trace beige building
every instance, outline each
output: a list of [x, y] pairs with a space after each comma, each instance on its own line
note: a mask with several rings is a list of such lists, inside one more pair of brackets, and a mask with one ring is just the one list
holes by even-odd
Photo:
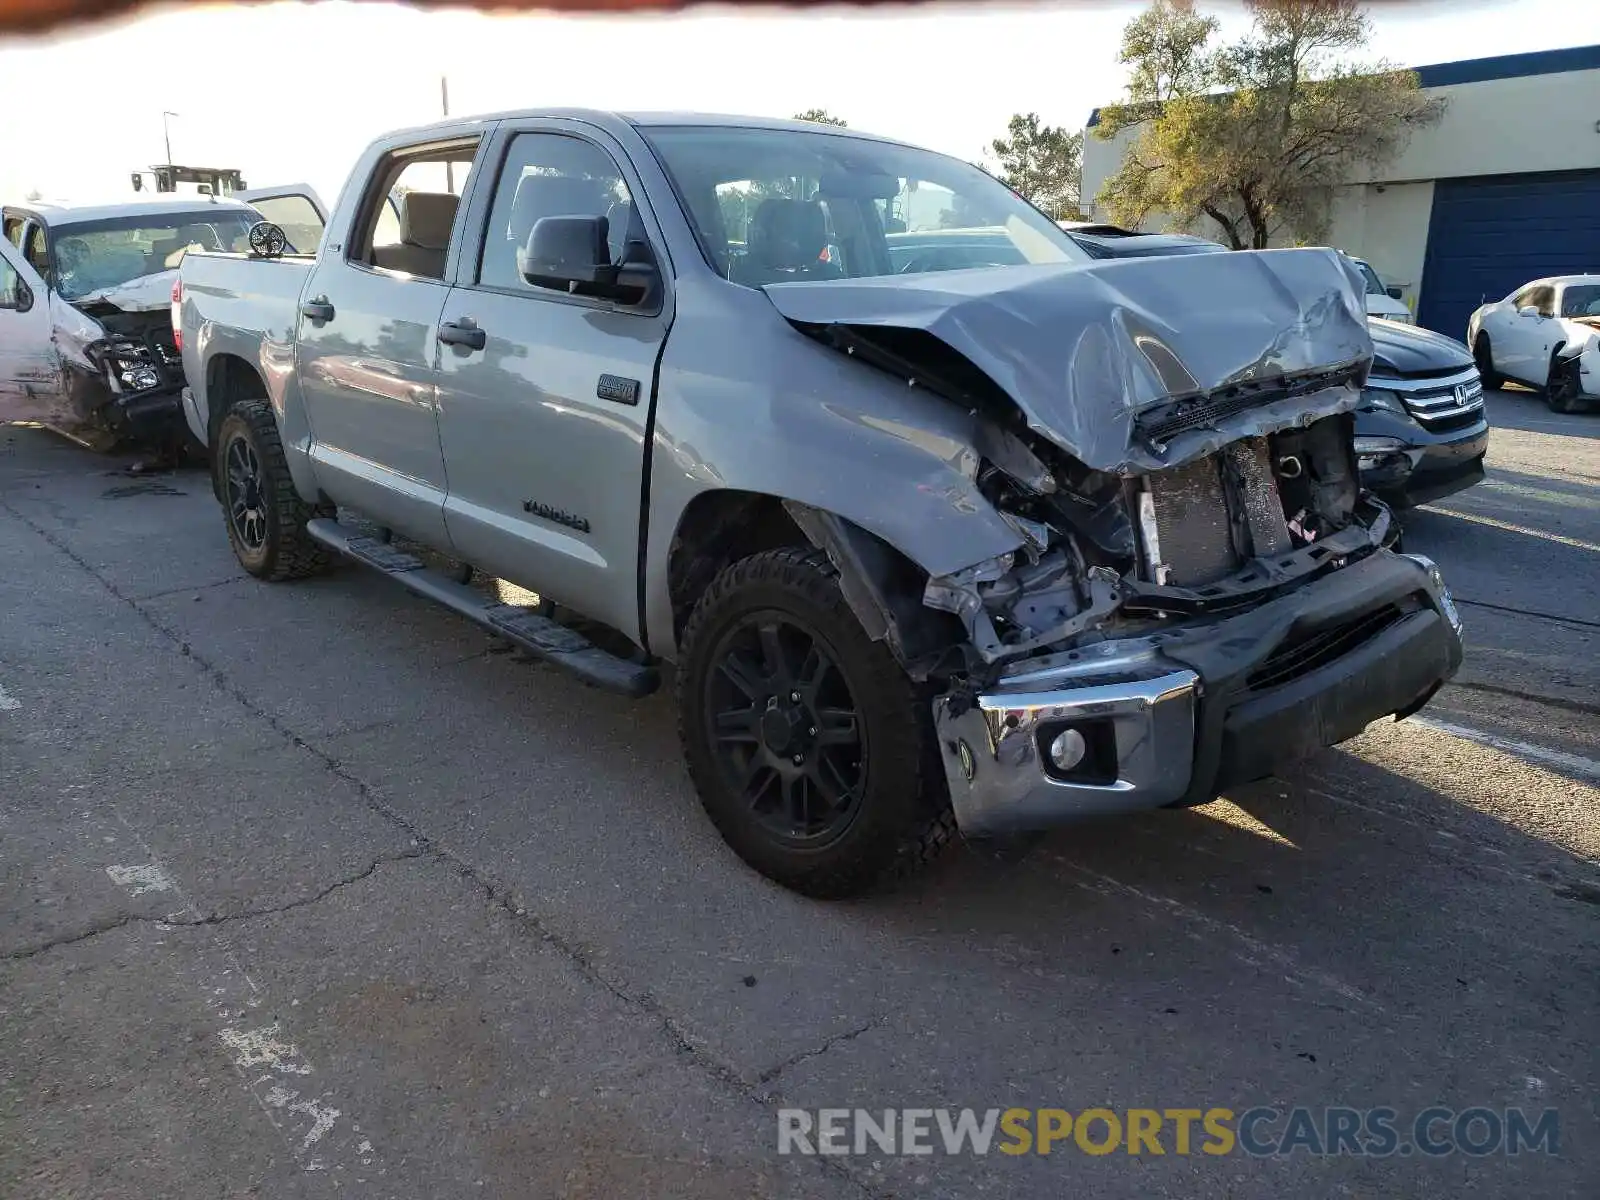
[[[1450, 101], [1440, 124], [1417, 134], [1399, 159], [1372, 176], [1352, 176], [1336, 197], [1329, 242], [1371, 263], [1387, 284], [1396, 285], [1420, 324], [1463, 339], [1469, 314], [1484, 299], [1499, 299], [1529, 280], [1552, 274], [1600, 272], [1600, 45], [1418, 67], [1422, 87]], [[1083, 187], [1091, 219], [1108, 219], [1093, 200], [1104, 180], [1116, 170], [1134, 134], [1130, 130], [1107, 142], [1093, 137], [1098, 111], [1090, 118], [1083, 154]], [[1165, 222], [1152, 220], [1146, 231], [1164, 231]]]

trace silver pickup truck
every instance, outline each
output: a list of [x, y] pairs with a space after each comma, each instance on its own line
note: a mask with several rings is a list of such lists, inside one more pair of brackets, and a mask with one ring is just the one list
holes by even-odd
[[[1389, 511], [1359, 488], [1351, 427], [1372, 356], [1360, 281], [1333, 250], [1307, 249], [1094, 262], [1055, 224], [973, 165], [892, 141], [794, 122], [556, 110], [452, 121], [380, 138], [357, 163], [314, 258], [278, 254], [271, 227], [256, 231], [257, 256], [191, 253], [181, 263], [179, 307], [190, 426], [210, 447], [229, 538], [243, 567], [265, 580], [303, 577], [344, 554], [596, 684], [638, 697], [672, 664], [687, 766], [711, 820], [746, 862], [785, 885], [819, 897], [854, 894], [934, 851], [954, 834], [1002, 840], [1085, 816], [1196, 804], [1426, 703], [1461, 662], [1460, 620], [1434, 563], [1392, 551]], [[886, 230], [1002, 230], [1023, 261], [979, 270], [889, 251]], [[408, 541], [538, 594], [539, 604], [507, 604], [403, 549]]]

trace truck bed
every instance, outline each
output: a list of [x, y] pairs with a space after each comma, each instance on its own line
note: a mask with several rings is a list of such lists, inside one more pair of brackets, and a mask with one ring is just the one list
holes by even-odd
[[[182, 314], [185, 371], [195, 381], [200, 367], [199, 353], [203, 339], [213, 352], [235, 353], [252, 363], [260, 363], [263, 343], [290, 347], [299, 313], [300, 296], [316, 259], [309, 255], [268, 259], [233, 253], [191, 252], [184, 259], [180, 271], [185, 297]], [[203, 297], [204, 327], [193, 325], [195, 307], [188, 298]]]

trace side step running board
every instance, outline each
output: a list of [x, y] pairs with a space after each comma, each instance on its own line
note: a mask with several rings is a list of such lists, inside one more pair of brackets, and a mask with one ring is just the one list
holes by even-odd
[[309, 520], [305, 529], [312, 538], [331, 549], [386, 574], [416, 594], [437, 602], [541, 659], [568, 670], [592, 685], [637, 699], [658, 689], [659, 673], [656, 667], [623, 659], [593, 644], [587, 637], [528, 607], [495, 602], [476, 590], [430, 568], [419, 559], [391, 545], [326, 517]]

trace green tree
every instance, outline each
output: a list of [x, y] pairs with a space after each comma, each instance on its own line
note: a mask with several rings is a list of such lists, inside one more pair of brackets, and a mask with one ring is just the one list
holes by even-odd
[[794, 115], [794, 119], [839, 127], [847, 127], [848, 123], [843, 119], [831, 115], [825, 108], [812, 108]]
[[1125, 102], [1102, 111], [1095, 135], [1107, 140], [1130, 128], [1137, 130], [1122, 165], [1103, 185], [1097, 198], [1120, 223], [1137, 227], [1154, 212], [1166, 212], [1179, 229], [1192, 230], [1208, 218], [1234, 249], [1263, 248], [1277, 235], [1313, 242], [1326, 236], [1334, 187], [1354, 175], [1394, 160], [1416, 130], [1438, 121], [1446, 102], [1421, 92], [1415, 72], [1347, 60], [1367, 47], [1372, 28], [1359, 0], [1245, 0], [1253, 21], [1249, 33], [1234, 44], [1212, 47], [1217, 22], [1194, 14], [1191, 0], [1153, 0], [1151, 6], [1125, 28], [1120, 58], [1132, 71]]
[[999, 161], [1001, 180], [1036, 206], [1058, 220], [1079, 217], [1080, 202], [1082, 133], [1043, 124], [1037, 113], [1013, 114], [1008, 123], [1006, 137], [993, 139], [989, 148]]

